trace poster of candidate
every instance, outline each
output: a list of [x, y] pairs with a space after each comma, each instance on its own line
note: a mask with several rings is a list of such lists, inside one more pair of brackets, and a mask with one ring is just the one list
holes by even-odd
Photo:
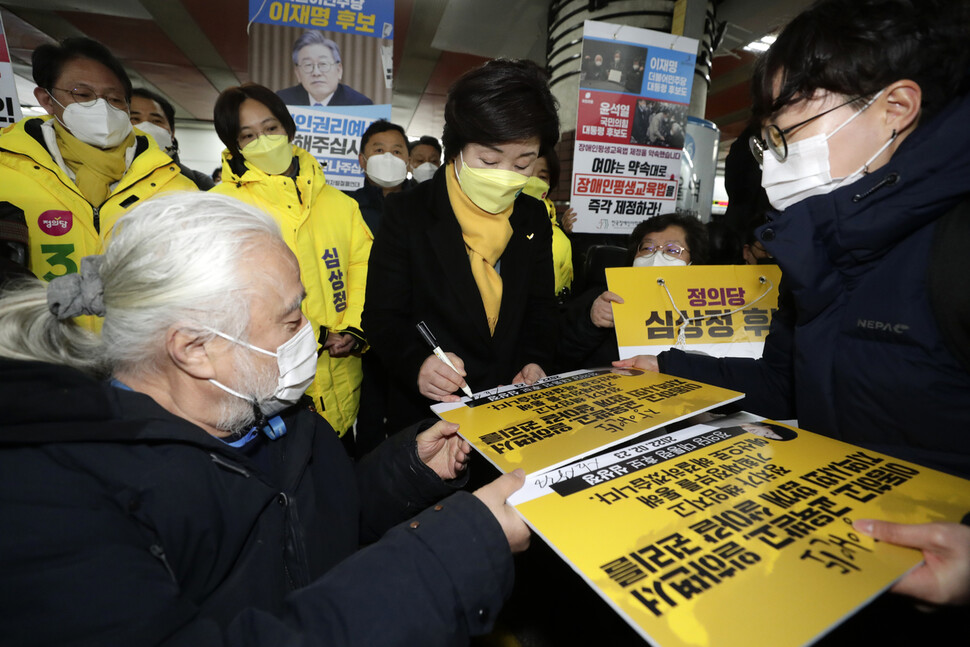
[[267, 78], [254, 80], [270, 87], [288, 106], [298, 129], [293, 143], [309, 152], [322, 164], [329, 184], [341, 190], [353, 190], [363, 185], [363, 172], [358, 163], [361, 135], [373, 121], [390, 118], [394, 5], [394, 0], [249, 0], [250, 23], [259, 23], [262, 35], [275, 42], [281, 40], [287, 44], [285, 55], [273, 63], [271, 73], [264, 74]]
[[580, 77], [570, 205], [578, 214], [574, 232], [628, 234], [643, 219], [675, 210], [697, 45], [697, 40], [655, 31], [586, 20]]

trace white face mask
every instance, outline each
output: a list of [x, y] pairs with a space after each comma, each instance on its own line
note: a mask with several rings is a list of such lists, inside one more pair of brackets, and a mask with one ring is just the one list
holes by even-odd
[[421, 183], [430, 180], [436, 172], [438, 167], [429, 161], [421, 164], [416, 168], [412, 169], [412, 177], [416, 182]]
[[48, 92], [52, 99], [64, 109], [61, 121], [63, 126], [75, 137], [86, 144], [103, 149], [114, 148], [123, 142], [131, 132], [132, 128], [128, 112], [112, 107], [104, 98], [98, 98], [92, 106], [86, 107], [76, 103], [72, 103], [65, 106], [59, 102]]
[[[311, 326], [308, 321], [295, 335], [277, 348], [276, 352], [270, 352], [214, 330], [210, 331], [219, 336], [257, 352], [276, 357], [279, 371], [277, 388], [272, 398], [258, 403], [259, 409], [267, 418], [275, 415], [287, 407], [297, 402], [312, 382], [315, 376], [317, 363], [317, 343]], [[237, 392], [211, 378], [210, 382], [226, 392], [248, 401], [253, 399]]]
[[766, 152], [763, 159], [762, 183], [772, 207], [781, 211], [806, 198], [816, 195], [826, 194], [842, 186], [846, 186], [862, 177], [867, 171], [869, 164], [874, 160], [892, 143], [896, 136], [895, 130], [887, 142], [857, 170], [843, 178], [831, 178], [828, 139], [865, 111], [881, 95], [881, 90], [864, 106], [829, 134], [820, 134], [789, 144], [787, 159], [780, 163], [773, 154]]
[[673, 266], [687, 266], [686, 262], [680, 259], [673, 258], [669, 258], [661, 252], [656, 251], [652, 254], [637, 256], [633, 262], [633, 267], [650, 267]]
[[407, 178], [407, 163], [402, 159], [388, 152], [378, 155], [371, 155], [366, 162], [366, 173], [369, 179], [380, 187], [391, 188], [398, 186]]
[[134, 125], [135, 127], [153, 138], [159, 147], [165, 152], [170, 155], [174, 152], [173, 138], [171, 133], [164, 128], [156, 124], [149, 122], [142, 122]]

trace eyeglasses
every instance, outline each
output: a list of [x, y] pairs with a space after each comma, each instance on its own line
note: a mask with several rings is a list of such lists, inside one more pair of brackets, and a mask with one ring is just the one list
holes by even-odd
[[782, 130], [777, 125], [771, 124], [765, 127], [762, 132], [763, 136], [753, 135], [749, 138], [749, 147], [752, 154], [760, 165], [763, 164], [765, 150], [769, 150], [779, 162], [783, 162], [787, 159], [788, 151], [788, 145], [785, 135], [833, 111], [857, 101], [863, 97], [859, 96], [845, 102]]
[[318, 69], [325, 74], [330, 72], [337, 64], [336, 62], [304, 62], [297, 65], [305, 74], [312, 74], [317, 69]]
[[690, 252], [685, 248], [683, 248], [675, 244], [668, 244], [666, 245], [659, 245], [640, 247], [638, 251], [639, 255], [649, 255], [651, 256], [659, 250], [667, 260], [679, 260], [685, 252]]
[[114, 94], [110, 94], [100, 95], [88, 88], [80, 88], [68, 89], [51, 87], [51, 89], [69, 93], [72, 97], [75, 103], [79, 104], [84, 107], [92, 107], [99, 98], [103, 98], [111, 106], [124, 111], [128, 111], [129, 103], [125, 97]]

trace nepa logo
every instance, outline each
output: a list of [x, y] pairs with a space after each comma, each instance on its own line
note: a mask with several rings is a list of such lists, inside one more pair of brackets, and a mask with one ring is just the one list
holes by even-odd
[[897, 334], [902, 334], [909, 330], [909, 326], [905, 324], [899, 323], [884, 322], [875, 320], [859, 319], [857, 321], [857, 326], [861, 328], [890, 332]]
[[70, 231], [73, 225], [73, 216], [72, 212], [63, 210], [50, 210], [42, 213], [38, 219], [38, 226], [44, 233], [54, 236], [60, 236], [65, 234]]

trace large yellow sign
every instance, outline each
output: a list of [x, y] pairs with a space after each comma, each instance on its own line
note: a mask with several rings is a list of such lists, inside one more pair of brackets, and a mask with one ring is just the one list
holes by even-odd
[[625, 358], [640, 354], [656, 354], [675, 345], [716, 356], [759, 357], [777, 304], [780, 269], [773, 265], [730, 265], [725, 266], [648, 267], [606, 268], [609, 289], [624, 298], [624, 304], [613, 303], [613, 311], [620, 357]]
[[459, 433], [504, 473], [521, 467], [527, 474], [582, 457], [594, 450], [611, 446], [630, 437], [742, 397], [741, 393], [680, 378], [630, 369], [608, 369], [584, 370], [551, 377], [534, 386], [519, 385], [477, 394], [474, 399], [457, 405], [441, 404], [432, 407], [443, 419], [461, 424]]
[[743, 413], [691, 426], [669, 424], [738, 397], [736, 393], [660, 374], [622, 375], [606, 370], [566, 373], [534, 386], [515, 385], [477, 395], [464, 403], [435, 405], [440, 416], [461, 424], [459, 432], [504, 472], [521, 467], [527, 472], [526, 485], [509, 499], [526, 520], [636, 631], [659, 647], [747, 647], [757, 626], [757, 644], [794, 647], [809, 643], [866, 604], [923, 559], [919, 551], [878, 542], [853, 530], [852, 521], [866, 517], [908, 523], [959, 521], [970, 508], [970, 482], [899, 459]]

